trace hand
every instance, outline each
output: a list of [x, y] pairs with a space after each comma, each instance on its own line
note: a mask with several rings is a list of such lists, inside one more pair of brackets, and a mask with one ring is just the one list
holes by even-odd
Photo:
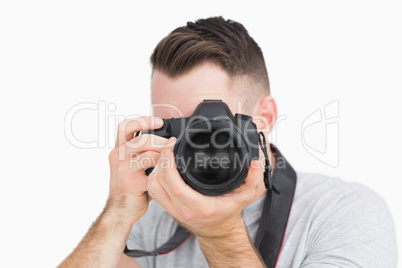
[[222, 238], [226, 236], [230, 236], [233, 230], [239, 227], [244, 230], [243, 222], [240, 214], [244, 207], [251, 203], [259, 187], [262, 187], [262, 175], [260, 171], [260, 165], [258, 160], [253, 161], [250, 167], [247, 177], [241, 186], [229, 193], [222, 196], [205, 196], [194, 190], [185, 183], [177, 170], [172, 150], [174, 144], [175, 138], [170, 138], [166, 148], [161, 152], [161, 156], [156, 167], [150, 175], [148, 181], [148, 190], [153, 199], [156, 201], [184, 227], [188, 229], [199, 238]]
[[110, 168], [111, 173], [110, 178], [109, 197], [106, 209], [115, 216], [128, 221], [132, 224], [144, 215], [147, 210], [150, 198], [147, 192], [148, 177], [145, 173], [146, 169], [155, 166], [160, 156], [160, 151], [162, 150], [167, 139], [154, 135], [142, 135], [132, 138], [135, 132], [158, 128], [162, 126], [163, 122], [160, 118], [152, 117], [139, 117], [137, 118], [129, 119], [122, 121], [119, 125], [117, 137], [116, 146], [111, 152], [109, 156]]

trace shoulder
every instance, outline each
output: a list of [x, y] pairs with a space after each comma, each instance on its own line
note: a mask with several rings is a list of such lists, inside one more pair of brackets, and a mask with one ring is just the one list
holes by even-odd
[[[319, 213], [321, 217], [329, 213], [334, 213], [343, 214], [358, 210], [359, 214], [362, 215], [366, 212], [384, 216], [390, 214], [387, 206], [383, 198], [370, 188], [359, 183], [345, 181], [339, 178], [317, 174], [297, 173], [297, 179], [298, 177], [294, 201], [294, 205], [298, 206], [302, 206], [317, 217]], [[347, 217], [352, 219], [355, 217]]]
[[290, 231], [303, 237], [305, 252], [305, 263], [314, 263], [318, 260], [338, 262], [343, 267], [347, 267], [351, 263], [358, 263], [365, 267], [370, 267], [374, 263], [382, 267], [393, 267], [388, 265], [396, 262], [396, 245], [393, 221], [387, 205], [381, 196], [371, 189], [359, 183], [347, 182], [339, 178], [315, 174], [308, 174], [298, 173], [298, 180], [291, 215], [289, 219]]

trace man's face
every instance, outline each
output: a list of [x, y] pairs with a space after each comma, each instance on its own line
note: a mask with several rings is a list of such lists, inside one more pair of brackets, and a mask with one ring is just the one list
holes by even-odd
[[[220, 99], [228, 105], [232, 113], [246, 113], [242, 104], [244, 97], [240, 95], [238, 87], [233, 84], [226, 72], [216, 65], [210, 63], [206, 63], [194, 69], [188, 73], [173, 79], [158, 71], [154, 71], [151, 82], [151, 101], [154, 106], [153, 115], [162, 118], [166, 119], [191, 116], [194, 112], [195, 108], [205, 99]], [[265, 189], [262, 178], [260, 181], [261, 186], [252, 201], [255, 201], [265, 193]], [[271, 110], [276, 112], [275, 104], [272, 98], [269, 96], [266, 97], [267, 103], [272, 103], [272, 105], [268, 104], [265, 106], [273, 108]], [[248, 115], [254, 115], [260, 112], [257, 107]], [[260, 157], [263, 157], [261, 150]], [[258, 122], [257, 127], [259, 128]]]
[[220, 99], [228, 105], [233, 114], [238, 113], [245, 113], [242, 109], [241, 102], [242, 98], [232, 90], [232, 84], [229, 77], [226, 72], [216, 65], [207, 63], [197, 67], [188, 73], [175, 78], [170, 78], [158, 71], [154, 71], [151, 82], [151, 97], [154, 108], [154, 112], [153, 116], [169, 119], [173, 117], [187, 117], [192, 115], [197, 105], [205, 99]]

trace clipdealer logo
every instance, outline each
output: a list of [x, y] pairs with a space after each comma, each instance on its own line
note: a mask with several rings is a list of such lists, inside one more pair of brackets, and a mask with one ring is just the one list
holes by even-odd
[[[117, 106], [113, 103], [106, 105], [106, 101], [100, 101], [97, 103], [89, 102], [85, 102], [77, 104], [71, 107], [66, 114], [64, 122], [64, 130], [65, 136], [69, 143], [78, 148], [86, 149], [99, 148], [113, 148], [115, 143], [116, 134], [117, 122], [124, 120], [126, 116], [110, 114], [116, 111]], [[73, 124], [74, 126], [74, 119], [79, 116], [83, 112], [87, 112], [90, 111], [97, 113], [98, 136], [94, 139], [90, 141], [86, 141], [82, 140], [75, 134]]]
[[316, 110], [307, 117], [303, 122], [301, 128], [301, 143], [306, 151], [315, 158], [325, 164], [335, 168], [339, 165], [339, 100], [335, 100]]
[[[117, 106], [113, 103], [108, 103], [102, 100], [97, 102], [85, 102], [74, 105], [67, 111], [64, 122], [64, 133], [67, 140], [70, 144], [78, 148], [86, 149], [99, 148], [114, 148], [115, 146], [118, 123], [130, 118], [139, 117], [142, 115], [134, 114], [127, 116], [116, 114]], [[306, 151], [317, 160], [327, 165], [336, 168], [339, 164], [339, 100], [335, 100], [312, 112], [301, 124], [301, 129], [300, 134], [301, 140], [301, 144]], [[97, 135], [92, 137], [92, 139], [83, 139], [76, 135], [78, 126], [74, 123], [76, 119], [85, 114], [85, 112], [91, 114], [97, 122]], [[266, 133], [270, 142], [274, 144], [278, 144], [278, 127], [283, 121], [287, 121], [288, 116], [283, 114], [276, 117], [276, 127]], [[151, 106], [151, 114], [153, 114], [154, 109], [159, 107], [170, 109], [179, 117], [183, 116], [182, 111], [176, 106], [169, 104], [155, 104]], [[254, 120], [259, 120], [266, 121], [266, 119], [254, 116]], [[241, 112], [241, 102], [237, 105]], [[269, 125], [269, 122], [264, 122], [265, 127]], [[131, 147], [136, 145], [127, 144]]]

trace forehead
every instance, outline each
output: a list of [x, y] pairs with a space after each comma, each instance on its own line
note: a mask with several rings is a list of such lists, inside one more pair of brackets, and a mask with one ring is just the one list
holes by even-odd
[[237, 112], [237, 102], [240, 99], [233, 94], [231, 80], [225, 71], [218, 66], [210, 63], [206, 63], [190, 71], [190, 72], [175, 78], [170, 78], [164, 74], [158, 71], [154, 71], [151, 82], [151, 99], [154, 107], [152, 115], [164, 118], [179, 117], [186, 117], [191, 115], [194, 111], [197, 105], [205, 99], [220, 99], [227, 103], [231, 109], [233, 113]]

